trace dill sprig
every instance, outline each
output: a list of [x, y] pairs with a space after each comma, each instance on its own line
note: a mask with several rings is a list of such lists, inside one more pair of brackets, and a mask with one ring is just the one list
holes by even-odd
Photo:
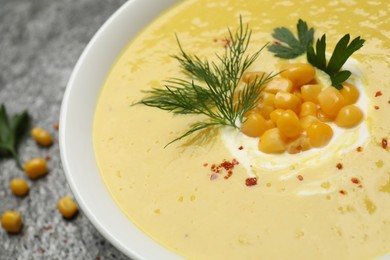
[[227, 48], [222, 56], [216, 54], [216, 62], [210, 61], [206, 59], [203, 60], [196, 55], [191, 55], [184, 50], [177, 36], [176, 37], [179, 48], [179, 55], [172, 56], [180, 63], [180, 66], [192, 77], [188, 79], [172, 78], [166, 81], [164, 88], [155, 88], [146, 92], [148, 95], [138, 102], [147, 106], [154, 107], [171, 112], [175, 114], [186, 114], [203, 115], [208, 118], [204, 121], [197, 122], [189, 126], [189, 130], [166, 145], [168, 145], [185, 137], [193, 133], [206, 128], [218, 126], [230, 126], [238, 129], [240, 125], [244, 120], [244, 114], [253, 109], [256, 105], [260, 98], [260, 94], [263, 89], [263, 85], [276, 75], [269, 74], [258, 78], [240, 88], [242, 75], [258, 57], [266, 45], [250, 55], [245, 54], [248, 48], [251, 37], [251, 31], [248, 27], [243, 25], [241, 17], [240, 20], [240, 25], [235, 34], [228, 29], [229, 35]]

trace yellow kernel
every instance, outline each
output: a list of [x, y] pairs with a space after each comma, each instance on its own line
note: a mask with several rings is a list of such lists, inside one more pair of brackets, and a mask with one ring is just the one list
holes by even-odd
[[274, 106], [274, 102], [275, 94], [274, 94], [267, 92], [263, 92], [261, 95], [261, 99], [260, 104], [264, 106]]
[[32, 129], [31, 134], [33, 138], [36, 142], [42, 146], [50, 146], [52, 143], [52, 138], [50, 134], [48, 132], [41, 128], [40, 128], [37, 127]]
[[259, 112], [255, 111], [250, 113], [249, 113], [246, 119], [241, 126], [241, 132], [248, 136], [253, 137], [259, 137], [265, 132], [266, 128], [266, 122], [264, 118]]
[[309, 138], [311, 146], [317, 148], [322, 147], [328, 144], [331, 139], [333, 135], [333, 130], [328, 124], [320, 122], [315, 122], [310, 125], [306, 131], [307, 131], [307, 137]]
[[350, 128], [355, 126], [359, 124], [363, 117], [363, 113], [360, 108], [354, 105], [347, 105], [340, 110], [335, 120], [335, 122], [338, 126], [346, 128]]
[[9, 184], [11, 190], [14, 195], [22, 197], [28, 194], [29, 188], [28, 183], [23, 179], [19, 178], [15, 178], [11, 180]]
[[291, 92], [292, 88], [292, 83], [289, 79], [283, 78], [274, 78], [267, 84], [264, 90], [267, 92], [275, 94], [278, 92], [282, 91], [283, 92]]
[[278, 119], [283, 113], [286, 110], [282, 109], [279, 108], [274, 110], [270, 113], [270, 118], [276, 125], [276, 123]]
[[310, 82], [314, 79], [315, 75], [315, 71], [314, 67], [309, 64], [301, 63], [291, 63], [293, 64], [289, 64], [282, 68], [281, 76], [291, 81], [293, 85], [293, 88], [301, 87], [301, 86]]
[[301, 134], [302, 130], [300, 121], [297, 115], [291, 110], [287, 110], [283, 112], [283, 113], [277, 120], [277, 124], [276, 122], [277, 127], [282, 135], [289, 138], [296, 138]]
[[358, 99], [360, 94], [358, 90], [354, 85], [346, 83], [342, 83], [343, 87], [340, 91], [341, 95], [344, 97], [344, 101], [345, 105], [347, 105], [354, 104]]
[[13, 211], [7, 211], [3, 213], [1, 220], [2, 228], [8, 232], [11, 233], [15, 233], [15, 234], [20, 232], [22, 228], [23, 224], [22, 218], [20, 213]]
[[290, 154], [295, 154], [304, 151], [308, 150], [311, 148], [309, 138], [305, 136], [301, 136], [299, 137], [293, 141], [287, 144], [286, 149], [286, 151]]
[[285, 109], [290, 109], [297, 113], [299, 112], [301, 104], [301, 102], [299, 98], [293, 94], [285, 92], [279, 92], [275, 95], [274, 104], [276, 108]]
[[333, 117], [330, 117], [326, 115], [320, 110], [318, 110], [317, 117], [321, 122], [329, 122], [333, 121]]
[[308, 115], [309, 116], [301, 117], [300, 120], [301, 126], [303, 130], [307, 130], [311, 124], [315, 122], [319, 122], [318, 118], [316, 116]]
[[300, 89], [295, 89], [292, 91], [292, 95], [293, 93], [296, 97], [300, 98], [299, 99], [301, 103], [303, 99], [302, 98], [302, 97]]
[[251, 83], [255, 80], [260, 80], [266, 76], [267, 76], [267, 73], [260, 71], [256, 71], [252, 72], [245, 72], [242, 77], [242, 81], [248, 84]]
[[265, 153], [271, 154], [276, 153], [282, 153], [286, 150], [285, 144], [283, 138], [280, 134], [279, 130], [277, 128], [273, 128], [268, 130], [260, 137], [260, 138], [258, 146], [259, 150]]
[[264, 118], [265, 119], [270, 119], [270, 115], [272, 111], [274, 111], [275, 108], [273, 106], [265, 105], [263, 106], [259, 106], [258, 105], [257, 110]]
[[57, 206], [57, 207], [59, 211], [63, 216], [64, 217], [68, 219], [73, 218], [78, 211], [78, 207], [74, 200], [70, 197], [69, 196], [65, 196], [58, 201]]
[[276, 125], [273, 120], [269, 119], [270, 120], [266, 120], [266, 130], [268, 130], [276, 127]]
[[318, 103], [318, 96], [322, 89], [322, 86], [318, 84], [311, 84], [307, 85], [303, 85], [301, 88], [301, 96], [304, 101], [310, 101], [316, 103]]
[[340, 91], [333, 87], [329, 87], [324, 90], [318, 95], [318, 99], [320, 107], [321, 110], [324, 115], [330, 117], [330, 118], [334, 118], [342, 107], [344, 106], [344, 98], [341, 94]]
[[309, 101], [305, 101], [307, 102], [302, 103], [300, 111], [299, 117], [304, 117], [309, 115], [316, 116], [317, 116], [317, 105], [314, 103]]
[[48, 170], [47, 169], [46, 161], [44, 159], [40, 158], [34, 158], [26, 163], [24, 166], [24, 170], [28, 176], [32, 179], [36, 179], [46, 174]]

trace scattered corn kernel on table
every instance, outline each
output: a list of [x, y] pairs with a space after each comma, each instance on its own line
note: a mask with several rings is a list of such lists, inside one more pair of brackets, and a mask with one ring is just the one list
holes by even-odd
[[[11, 157], [0, 157], [0, 215], [9, 210], [20, 212], [24, 225], [19, 234], [11, 235], [0, 227], [0, 260], [17, 259], [126, 259], [126, 257], [113, 247], [98, 232], [81, 211], [74, 219], [65, 220], [57, 208], [57, 204], [60, 199], [68, 195], [74, 198], [66, 182], [60, 159], [58, 140], [58, 122], [62, 97], [73, 67], [84, 48], [93, 35], [104, 22], [126, 0], [73, 0], [65, 1], [55, 0], [21, 1], [0, 0], [0, 105], [4, 104], [10, 116], [27, 110], [31, 117], [29, 132], [21, 140], [18, 150], [22, 164], [36, 157], [44, 158], [47, 162], [48, 174], [35, 180], [30, 178], [20, 169]], [[52, 136], [53, 142], [49, 147], [38, 146], [29, 133], [36, 126], [44, 129]], [[27, 196], [17, 196], [11, 191], [10, 181], [15, 178], [26, 179], [29, 189]], [[17, 186], [22, 195], [24, 190]]]

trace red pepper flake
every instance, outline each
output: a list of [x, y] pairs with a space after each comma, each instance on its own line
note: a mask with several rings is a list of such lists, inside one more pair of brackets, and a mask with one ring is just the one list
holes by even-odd
[[362, 152], [362, 147], [360, 146], [356, 148], [357, 153], [358, 152]]
[[232, 170], [229, 170], [226, 176], [224, 176], [224, 179], [227, 179], [231, 177], [233, 173]]
[[57, 122], [53, 124], [53, 128], [56, 130], [60, 129], [59, 128], [59, 123]]
[[339, 162], [336, 166], [337, 169], [341, 170], [343, 167], [344, 166], [340, 163]]
[[339, 190], [339, 193], [342, 195], [347, 195], [347, 192], [344, 190]]
[[351, 182], [355, 184], [360, 184], [360, 180], [357, 178], [351, 178]]
[[237, 149], [242, 150], [245, 148], [242, 146], [241, 146]]
[[[226, 176], [229, 176], [228, 179], [233, 173], [232, 169], [233, 170], [236, 164], [237, 165], [240, 163], [235, 159], [234, 158], [231, 162], [226, 160], [222, 160], [224, 161], [218, 165], [214, 164], [211, 165], [210, 170], [214, 173], [221, 173], [222, 168], [223, 169], [228, 172], [228, 175]], [[226, 177], [225, 179], [227, 179]], [[232, 173], [229, 173], [230, 172]]]
[[272, 42], [276, 45], [281, 45], [281, 42], [277, 41]]
[[383, 149], [387, 149], [388, 143], [388, 142], [386, 138], [382, 138], [381, 144]]
[[51, 156], [47, 155], [46, 157], [45, 155], [45, 160], [48, 161], [52, 160], [51, 159]]
[[303, 181], [303, 179], [304, 179], [302, 175], [298, 175], [297, 178], [299, 181]]
[[374, 108], [375, 110], [379, 110], [381, 108], [379, 106], [375, 105]]
[[382, 96], [382, 92], [381, 91], [377, 91], [375, 94], [375, 97]]
[[247, 187], [257, 185], [257, 178], [255, 177], [251, 177], [253, 178], [247, 178], [245, 182], [246, 186], [249, 186]]
[[206, 167], [208, 166], [208, 163], [204, 163], [203, 166]]

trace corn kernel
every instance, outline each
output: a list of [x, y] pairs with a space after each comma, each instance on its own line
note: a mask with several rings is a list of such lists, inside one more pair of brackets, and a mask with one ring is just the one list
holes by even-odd
[[42, 146], [50, 146], [52, 143], [52, 138], [50, 134], [48, 132], [41, 128], [36, 127], [32, 129], [31, 134], [33, 138], [36, 142]]
[[302, 103], [300, 111], [299, 117], [304, 117], [309, 115], [316, 116], [317, 114], [317, 105], [314, 103], [309, 101], [305, 101], [307, 102]]
[[266, 120], [266, 130], [268, 130], [276, 127], [276, 124], [270, 119], [268, 120]]
[[277, 108], [284, 109], [290, 109], [297, 113], [298, 113], [300, 109], [301, 103], [300, 99], [296, 96], [290, 93], [284, 92], [278, 92], [275, 96], [274, 102], [274, 106]]
[[34, 158], [26, 163], [24, 166], [24, 170], [28, 176], [32, 179], [36, 179], [46, 174], [48, 170], [47, 169], [46, 161], [44, 159], [40, 158]]
[[320, 110], [318, 110], [317, 117], [321, 122], [332, 122], [333, 120], [333, 116], [332, 118], [326, 115]]
[[342, 107], [344, 106], [344, 98], [341, 94], [340, 91], [333, 87], [329, 87], [324, 90], [318, 95], [318, 99], [322, 113], [326, 116], [332, 118], [334, 118]]
[[261, 95], [261, 99], [260, 104], [264, 106], [264, 105], [269, 106], [274, 106], [274, 104], [275, 94], [274, 94], [267, 92], [263, 92]]
[[259, 137], [265, 132], [266, 128], [266, 122], [264, 118], [258, 111], [254, 111], [247, 116], [246, 120], [242, 123], [241, 128], [241, 132], [248, 136], [253, 137]]
[[347, 105], [340, 110], [335, 120], [335, 122], [338, 126], [346, 128], [350, 128], [355, 126], [359, 124], [363, 117], [363, 113], [360, 108], [354, 105]]
[[11, 180], [9, 185], [11, 190], [14, 195], [22, 197], [28, 194], [29, 188], [28, 183], [23, 179], [19, 178], [15, 178]]
[[301, 88], [301, 96], [304, 101], [310, 101], [316, 103], [318, 103], [318, 96], [322, 89], [322, 86], [318, 84], [311, 84], [307, 85], [303, 85]]
[[257, 109], [260, 114], [265, 118], [263, 119], [270, 119], [270, 115], [272, 111], [274, 111], [275, 108], [272, 106], [264, 105], [266, 106], [258, 106]]
[[274, 78], [267, 84], [264, 90], [267, 92], [275, 94], [278, 92], [282, 91], [283, 92], [291, 92], [292, 88], [292, 83], [289, 79], [281, 78]]
[[328, 124], [320, 122], [314, 122], [308, 128], [306, 132], [307, 132], [307, 136], [309, 139], [311, 146], [317, 148], [322, 147], [328, 144], [333, 136], [333, 130]]
[[270, 118], [276, 125], [276, 123], [278, 119], [283, 113], [286, 110], [282, 109], [279, 108], [274, 110], [270, 113]]
[[22, 228], [23, 224], [22, 218], [20, 213], [13, 211], [7, 211], [3, 213], [1, 220], [1, 222], [3, 229], [10, 233], [14, 233], [15, 234], [20, 232]]
[[287, 145], [286, 151], [290, 154], [294, 154], [309, 150], [311, 148], [309, 138], [305, 136], [301, 136], [289, 143]]
[[293, 64], [289, 64], [282, 68], [281, 76], [284, 78], [289, 79], [292, 83], [294, 88], [300, 87], [305, 84], [308, 83], [314, 79], [315, 75], [315, 71], [314, 67], [309, 64], [301, 63], [291, 63]]
[[302, 99], [303, 101], [302, 96], [300, 89], [293, 89], [292, 91], [292, 95], [293, 94], [297, 97], [298, 97], [301, 103], [302, 103]]
[[299, 136], [301, 134], [302, 130], [300, 121], [297, 115], [291, 110], [287, 110], [283, 112], [283, 113], [277, 120], [277, 124], [276, 122], [277, 127], [282, 135], [287, 137], [290, 138], [295, 138]]
[[58, 201], [57, 206], [58, 209], [63, 216], [64, 217], [68, 219], [73, 218], [76, 214], [78, 211], [78, 207], [74, 200], [68, 196], [65, 196]]
[[348, 105], [353, 104], [358, 100], [359, 96], [360, 95], [358, 90], [354, 85], [346, 83], [342, 83], [343, 87], [340, 91], [341, 95], [344, 97], [344, 101], [345, 105]]
[[267, 130], [260, 138], [258, 146], [259, 150], [265, 153], [271, 154], [276, 153], [282, 153], [286, 150], [285, 144], [283, 140], [283, 138], [280, 134], [279, 130], [277, 128], [274, 128]]
[[307, 130], [309, 128], [311, 124], [315, 122], [319, 122], [318, 118], [314, 116], [310, 115], [307, 116], [303, 117], [300, 118], [300, 120], [301, 126], [303, 130]]

